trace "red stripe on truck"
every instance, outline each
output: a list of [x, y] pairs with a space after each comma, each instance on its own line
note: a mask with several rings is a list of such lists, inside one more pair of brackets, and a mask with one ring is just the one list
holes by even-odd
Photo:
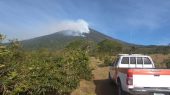
[[133, 69], [123, 68], [119, 68], [118, 71], [122, 73], [133, 75], [170, 75], [170, 70], [166, 69]]

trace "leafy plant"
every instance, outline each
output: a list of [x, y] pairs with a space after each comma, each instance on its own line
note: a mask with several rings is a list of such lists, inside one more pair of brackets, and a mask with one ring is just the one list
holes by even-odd
[[109, 40], [105, 39], [107, 40], [104, 40], [98, 43], [98, 51], [102, 53], [106, 53], [110, 55], [116, 54], [122, 51], [122, 45], [119, 43], [115, 41]]
[[[0, 78], [2, 91], [0, 92], [4, 95], [57, 95], [66, 95], [68, 94], [78, 87], [80, 80], [80, 79], [84, 79], [88, 80], [92, 78], [91, 69], [89, 66], [89, 60], [88, 56], [84, 51], [78, 50], [65, 49], [57, 55], [56, 52], [51, 52], [45, 49], [38, 51], [27, 52], [23, 51], [18, 42], [13, 42], [8, 46], [1, 50], [2, 55], [4, 55], [0, 57], [5, 59], [1, 61], [4, 66], [0, 68]], [[2, 50], [8, 51], [8, 54], [4, 54], [6, 53]], [[3, 46], [5, 45], [0, 45]]]

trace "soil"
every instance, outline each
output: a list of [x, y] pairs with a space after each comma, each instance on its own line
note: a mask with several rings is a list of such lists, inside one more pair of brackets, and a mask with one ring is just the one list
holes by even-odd
[[117, 89], [116, 85], [113, 84], [108, 78], [108, 67], [99, 67], [101, 68], [97, 68], [97, 69], [93, 71], [94, 76], [94, 80], [93, 80], [96, 87], [95, 90], [96, 95], [119, 95], [117, 93]]

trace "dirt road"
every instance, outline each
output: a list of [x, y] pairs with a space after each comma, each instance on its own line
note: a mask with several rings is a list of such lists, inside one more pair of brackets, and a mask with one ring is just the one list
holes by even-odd
[[95, 91], [96, 95], [117, 95], [116, 88], [117, 90], [116, 86], [111, 83], [108, 79], [108, 67], [99, 67], [101, 68], [97, 68], [97, 69], [93, 71], [94, 77], [94, 81], [93, 79], [96, 89], [95, 87]]
[[102, 67], [100, 66], [101, 62], [100, 61], [98, 62], [97, 63], [95, 59], [94, 61], [96, 62], [92, 62], [94, 66], [93, 65], [94, 69], [92, 72], [94, 77], [93, 80], [89, 81], [82, 80], [80, 83], [80, 87], [74, 91], [71, 95], [118, 95], [116, 91], [116, 86], [113, 85], [113, 83], [112, 85], [108, 79], [108, 67]]

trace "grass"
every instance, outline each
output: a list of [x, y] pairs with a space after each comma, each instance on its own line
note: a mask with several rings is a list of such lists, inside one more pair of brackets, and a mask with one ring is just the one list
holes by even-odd
[[95, 83], [94, 85], [93, 81], [91, 81], [81, 80], [79, 88], [78, 88], [74, 91], [73, 91], [71, 95], [96, 95], [95, 92]]
[[166, 68], [166, 64], [164, 64], [164, 61], [168, 59], [170, 59], [170, 54], [165, 55], [161, 54], [154, 54], [150, 55], [153, 60], [155, 64], [156, 68]]

